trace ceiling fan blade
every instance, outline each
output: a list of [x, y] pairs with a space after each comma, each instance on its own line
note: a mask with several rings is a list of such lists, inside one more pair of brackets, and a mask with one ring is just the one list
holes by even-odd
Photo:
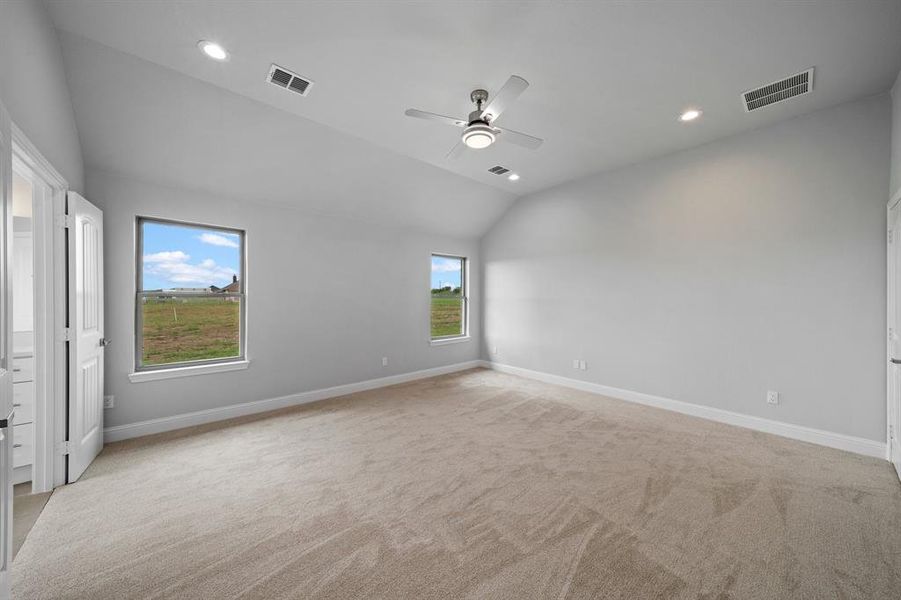
[[404, 112], [406, 116], [429, 120], [433, 120], [454, 126], [460, 127], [464, 127], [467, 125], [467, 121], [463, 119], [459, 119], [429, 112], [422, 111], [415, 109], [408, 109]]
[[504, 140], [519, 146], [533, 150], [537, 149], [543, 143], [542, 139], [526, 134], [507, 129], [499, 128], [494, 128], [497, 130], [500, 140]]
[[462, 153], [466, 146], [460, 141], [449, 151], [445, 158], [454, 159], [458, 158]]
[[517, 99], [525, 90], [530, 85], [524, 78], [513, 75], [495, 95], [481, 113], [481, 118], [491, 121], [495, 119]]

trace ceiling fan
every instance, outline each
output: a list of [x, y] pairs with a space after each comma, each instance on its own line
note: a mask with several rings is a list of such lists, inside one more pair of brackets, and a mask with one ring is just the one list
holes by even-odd
[[483, 89], [472, 90], [470, 97], [477, 109], [470, 113], [467, 119], [455, 118], [415, 109], [408, 109], [404, 112], [407, 116], [429, 120], [434, 120], [464, 129], [460, 141], [446, 156], [456, 158], [467, 147], [473, 149], [483, 149], [493, 144], [497, 139], [506, 140], [512, 143], [532, 150], [537, 149], [544, 140], [533, 136], [507, 129], [496, 127], [493, 123], [525, 90], [529, 84], [524, 78], [513, 75], [483, 109], [483, 105], [488, 99], [488, 92]]

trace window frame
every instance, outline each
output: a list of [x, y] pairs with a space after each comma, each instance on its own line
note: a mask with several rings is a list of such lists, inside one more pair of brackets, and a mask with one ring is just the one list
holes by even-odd
[[[135, 223], [135, 261], [136, 269], [134, 303], [134, 357], [133, 381], [152, 380], [151, 374], [163, 375], [163, 372], [181, 372], [192, 375], [207, 372], [218, 372], [229, 370], [228, 366], [235, 365], [245, 369], [248, 362], [246, 355], [247, 306], [246, 231], [232, 227], [155, 217], [137, 216]], [[240, 287], [238, 292], [219, 293], [209, 292], [167, 292], [167, 296], [190, 298], [238, 298], [240, 307], [239, 316], [239, 353], [234, 356], [167, 363], [155, 365], [143, 365], [143, 315], [141, 298], [160, 293], [143, 291], [143, 227], [144, 223], [151, 223], [197, 229], [206, 229], [238, 236], [240, 241], [238, 282]], [[143, 378], [137, 374], [142, 374], [147, 377]]]
[[[469, 259], [465, 256], [441, 252], [430, 252], [429, 262], [429, 340], [431, 345], [440, 345], [462, 341], [467, 341], [470, 337], [469, 326], [469, 314], [470, 310], [469, 293]], [[461, 261], [461, 279], [462, 323], [462, 332], [458, 334], [439, 336], [431, 336], [432, 325], [431, 302], [432, 298], [431, 291], [431, 269], [433, 260], [436, 257]]]

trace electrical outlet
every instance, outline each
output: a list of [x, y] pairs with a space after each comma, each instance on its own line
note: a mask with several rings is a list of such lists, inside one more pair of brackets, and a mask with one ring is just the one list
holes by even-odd
[[114, 395], [107, 395], [105, 396], [104, 397], [104, 409], [110, 409], [114, 408], [115, 404]]
[[584, 371], [587, 370], [587, 364], [585, 360], [580, 360], [579, 363], [579, 369]]
[[768, 390], [766, 399], [768, 404], [777, 405], [779, 404], [779, 395], [778, 391]]
[[387, 356], [383, 356], [385, 357], [382, 357], [382, 366], [384, 367], [388, 366], [389, 362], [389, 358]]
[[573, 369], [577, 369], [576, 370], [580, 369], [580, 360], [578, 359], [573, 359]]

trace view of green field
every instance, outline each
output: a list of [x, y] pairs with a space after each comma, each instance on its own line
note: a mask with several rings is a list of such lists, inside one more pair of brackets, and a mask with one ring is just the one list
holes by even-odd
[[189, 298], [163, 299], [147, 298], [143, 305], [143, 365], [148, 366], [187, 361], [233, 357], [240, 355], [240, 302], [225, 298]]
[[435, 337], [459, 335], [463, 335], [463, 301], [458, 293], [437, 294], [433, 292], [431, 300], [431, 336]]
[[[234, 357], [240, 354], [240, 302], [222, 298], [171, 298], [167, 299], [147, 298], [142, 305], [143, 317], [143, 366], [151, 366], [179, 362]], [[431, 337], [441, 337], [463, 335], [463, 300], [458, 292], [436, 290], [431, 297]]]

